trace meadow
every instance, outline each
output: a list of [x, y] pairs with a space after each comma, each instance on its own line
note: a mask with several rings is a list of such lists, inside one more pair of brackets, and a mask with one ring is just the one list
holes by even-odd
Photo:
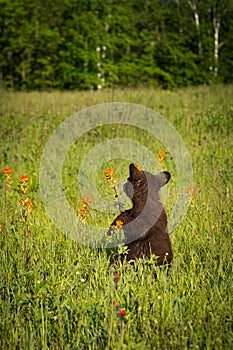
[[[233, 86], [213, 85], [170, 91], [143, 89], [108, 90], [92, 92], [0, 92], [0, 157], [1, 174], [0, 253], [0, 349], [67, 349], [136, 349], [141, 350], [158, 349], [233, 349], [232, 306], [232, 172]], [[46, 142], [61, 122], [74, 113], [92, 105], [113, 101], [128, 102], [144, 105], [159, 112], [171, 122], [183, 139], [191, 155], [194, 175], [194, 182], [189, 190], [191, 198], [187, 213], [180, 224], [170, 234], [175, 256], [171, 269], [156, 267], [152, 261], [137, 261], [133, 267], [123, 263], [116, 266], [110, 263], [111, 254], [104, 248], [95, 248], [76, 242], [58, 230], [47, 214], [40, 195], [39, 176], [40, 162]], [[142, 131], [136, 133], [134, 128], [101, 126], [85, 135], [72, 148], [64, 163], [63, 175], [64, 193], [78, 215], [82, 201], [77, 185], [77, 175], [83, 155], [99, 143], [107, 139], [121, 136], [136, 139], [155, 154], [164, 146]], [[113, 167], [120, 179], [120, 183], [125, 181], [128, 175], [128, 160], [116, 159], [103, 165], [95, 175], [97, 188], [103, 199], [114, 197], [113, 191], [104, 180], [104, 168]], [[166, 210], [170, 213], [176, 193], [176, 169], [168, 153], [162, 166], [172, 173], [173, 179], [168, 186], [168, 197], [165, 204]], [[105, 225], [107, 229], [115, 214], [103, 214], [88, 207], [88, 220], [93, 225]]]

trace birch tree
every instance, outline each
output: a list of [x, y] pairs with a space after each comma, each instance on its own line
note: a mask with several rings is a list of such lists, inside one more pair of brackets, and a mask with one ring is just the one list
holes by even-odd
[[198, 45], [198, 52], [199, 56], [201, 56], [203, 52], [203, 48], [201, 35], [200, 26], [200, 20], [199, 13], [198, 11], [196, 2], [193, 0], [189, 0], [188, 3], [193, 13], [195, 25], [197, 33]]
[[216, 0], [212, 2], [212, 17], [213, 27], [214, 47], [214, 67], [213, 72], [214, 70], [214, 77], [216, 78], [218, 77], [219, 61], [219, 50], [224, 43], [225, 42], [219, 42], [219, 38], [220, 26], [222, 17], [225, 13], [227, 10], [227, 5], [225, 0]]

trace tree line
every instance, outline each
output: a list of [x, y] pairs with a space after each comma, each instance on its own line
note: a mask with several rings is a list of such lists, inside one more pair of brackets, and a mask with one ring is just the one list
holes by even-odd
[[2, 87], [15, 90], [51, 89], [99, 89], [116, 86], [153, 86], [157, 85], [167, 88], [215, 82], [233, 82], [233, 0], [67, 0], [49, 0], [45, 2], [40, 0], [0, 0], [0, 83]]

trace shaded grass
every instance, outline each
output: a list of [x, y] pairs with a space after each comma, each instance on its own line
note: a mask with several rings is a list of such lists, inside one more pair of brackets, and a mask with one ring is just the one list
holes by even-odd
[[[0, 297], [0, 345], [2, 349], [192, 349], [231, 349], [233, 344], [232, 329], [232, 133], [233, 120], [232, 86], [214, 86], [168, 92], [145, 90], [108, 91], [98, 92], [38, 93], [1, 93], [1, 124], [0, 135], [1, 167], [13, 167], [16, 178], [24, 172], [31, 177], [31, 191], [29, 195], [35, 205], [30, 222], [31, 235], [27, 236], [28, 260], [23, 257], [23, 227], [17, 212], [18, 192], [15, 184], [5, 213], [3, 194], [1, 223], [7, 217], [6, 226], [1, 229]], [[108, 251], [84, 246], [63, 236], [50, 221], [40, 200], [38, 176], [38, 170], [44, 146], [52, 131], [69, 115], [87, 106], [112, 100], [138, 103], [154, 108], [171, 121], [183, 138], [192, 156], [195, 180], [193, 197], [187, 214], [180, 226], [171, 233], [174, 255], [173, 265], [168, 274], [166, 269], [157, 268], [151, 262], [138, 261], [134, 267], [123, 264], [117, 267], [121, 277], [117, 290], [114, 289], [113, 276], [115, 266], [109, 264], [110, 259]], [[81, 198], [75, 181], [83, 155], [96, 144], [110, 137], [124, 135], [136, 137], [135, 130], [110, 129], [102, 127], [83, 138], [70, 152], [66, 160], [63, 175], [65, 191], [70, 203], [78, 210]], [[176, 174], [172, 159], [166, 158], [166, 169], [172, 172], [174, 179], [168, 188], [168, 199], [165, 204], [167, 211], [171, 210], [176, 191]], [[136, 138], [156, 153], [161, 145], [148, 135], [138, 133]], [[105, 165], [114, 167], [123, 181], [128, 175], [127, 162], [117, 160]], [[97, 184], [103, 198], [108, 198], [112, 195], [102, 178], [104, 163], [97, 176]], [[115, 214], [102, 216], [96, 211], [91, 211], [91, 221], [108, 226]], [[117, 300], [127, 312], [123, 331], [114, 304]], [[9, 224], [14, 216], [15, 224]]]

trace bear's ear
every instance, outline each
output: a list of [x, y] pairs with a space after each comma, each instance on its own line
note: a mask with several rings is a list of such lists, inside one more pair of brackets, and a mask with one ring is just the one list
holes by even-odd
[[134, 179], [140, 178], [142, 177], [142, 173], [137, 167], [136, 168], [134, 164], [130, 164], [129, 169], [130, 177]]
[[171, 176], [169, 172], [165, 171], [163, 172], [158, 173], [160, 174], [155, 175], [156, 180], [159, 185], [159, 187], [161, 187], [165, 185], [169, 182]]

